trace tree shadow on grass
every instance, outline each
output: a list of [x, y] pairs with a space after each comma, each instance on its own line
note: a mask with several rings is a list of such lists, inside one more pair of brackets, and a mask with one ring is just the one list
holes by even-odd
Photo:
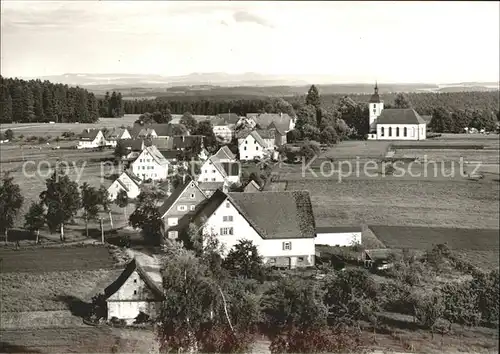
[[73, 315], [78, 317], [85, 318], [89, 316], [91, 308], [91, 304], [83, 301], [75, 296], [67, 295], [63, 295], [61, 296], [57, 296], [56, 299], [58, 301], [64, 302], [68, 307], [70, 311]]
[[3, 353], [40, 353], [42, 352], [38, 350], [28, 349], [27, 347], [6, 343], [8, 342], [0, 342], [0, 352]]
[[[26, 230], [18, 229], [9, 229], [8, 232], [8, 241], [10, 242], [23, 241], [27, 240], [30, 241], [34, 241], [36, 240], [36, 236], [31, 232]], [[1, 237], [2, 235], [1, 240], [4, 241], [6, 236], [2, 232]]]

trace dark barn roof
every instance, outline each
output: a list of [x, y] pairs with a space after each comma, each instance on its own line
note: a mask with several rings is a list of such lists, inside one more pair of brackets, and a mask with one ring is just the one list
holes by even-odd
[[426, 124], [425, 120], [413, 109], [409, 108], [410, 109], [384, 109], [379, 116], [376, 121], [377, 124]]

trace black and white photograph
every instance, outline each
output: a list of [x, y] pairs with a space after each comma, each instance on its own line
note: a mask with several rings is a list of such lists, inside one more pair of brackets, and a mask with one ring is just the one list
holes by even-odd
[[253, 353], [257, 354], [306, 353], [499, 353], [500, 131], [500, 1], [354, 1], [0, 0], [0, 353]]

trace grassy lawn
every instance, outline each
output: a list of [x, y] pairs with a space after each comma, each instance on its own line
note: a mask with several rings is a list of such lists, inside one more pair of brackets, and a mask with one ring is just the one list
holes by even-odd
[[134, 121], [138, 119], [139, 115], [131, 114], [120, 118], [100, 118], [97, 123], [58, 123], [54, 124], [44, 123], [7, 124], [2, 124], [0, 128], [2, 132], [8, 129], [13, 130], [15, 136], [24, 135], [24, 137], [33, 136], [45, 136], [50, 135], [54, 137], [58, 136], [65, 132], [71, 131], [79, 135], [84, 129], [105, 128], [117, 128], [122, 126], [133, 126]]
[[375, 234], [388, 248], [430, 249], [437, 244], [447, 244], [452, 250], [491, 251], [499, 251], [499, 237], [497, 229], [471, 229], [428, 227], [381, 226], [368, 226]]
[[72, 246], [74, 247], [52, 248], [37, 248], [16, 250], [0, 249], [1, 269], [2, 274], [14, 272], [19, 273], [40, 273], [58, 271], [88, 271], [112, 268], [115, 262], [108, 248], [103, 246]]
[[[56, 271], [41, 273], [0, 273], [0, 280], [3, 288], [1, 296], [2, 300], [1, 312], [8, 312], [68, 310], [77, 312], [79, 304], [90, 302], [92, 297], [102, 291], [118, 277], [122, 270], [99, 269], [101, 270], [82, 270]], [[65, 249], [60, 249], [62, 254]]]
[[486, 228], [497, 229], [499, 222], [499, 183], [486, 183], [467, 181], [428, 180], [427, 181], [395, 179], [344, 180], [340, 183], [329, 180], [311, 179], [287, 181], [286, 190], [306, 190], [310, 192], [317, 224], [330, 225], [357, 225], [361, 224], [415, 226], [422, 226], [472, 228]]
[[76, 327], [74, 328], [60, 328], [27, 330], [5, 331], [0, 332], [2, 339], [0, 343], [0, 352], [15, 353], [107, 353], [115, 352], [124, 353], [146, 353], [151, 350], [154, 336], [153, 332], [149, 330], [141, 330], [83, 327]]

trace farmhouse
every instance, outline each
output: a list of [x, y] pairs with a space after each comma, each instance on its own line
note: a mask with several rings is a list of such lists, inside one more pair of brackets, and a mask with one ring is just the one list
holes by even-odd
[[140, 186], [142, 182], [140, 178], [136, 176], [130, 171], [125, 171], [114, 181], [108, 189], [109, 198], [111, 201], [115, 200], [118, 194], [122, 190], [126, 192], [129, 199], [135, 199], [140, 193]]
[[97, 129], [87, 129], [80, 135], [80, 139], [77, 148], [80, 149], [88, 149], [101, 147], [106, 145], [106, 141], [104, 136], [101, 130]]
[[195, 181], [188, 179], [185, 183], [177, 188], [173, 192], [165, 201], [159, 209], [160, 216], [164, 222], [166, 235], [170, 239], [177, 239], [179, 230], [185, 223], [183, 218], [193, 214], [200, 203], [207, 199], [207, 197], [203, 192]]
[[357, 244], [361, 244], [362, 229], [361, 227], [343, 226], [336, 226], [332, 227], [316, 227], [316, 236], [315, 243], [318, 245], [341, 246], [352, 246]]
[[231, 142], [234, 136], [235, 131], [234, 126], [235, 128], [235, 124], [232, 124], [219, 120], [212, 123], [214, 135], [222, 141], [222, 142], [227, 143]]
[[105, 135], [106, 145], [109, 146], [115, 147], [116, 146], [118, 141], [121, 140], [131, 139], [131, 136], [129, 132], [126, 128], [119, 128], [117, 129], [112, 129], [111, 131], [107, 131]]
[[305, 191], [242, 193], [227, 193], [217, 190], [209, 199], [200, 206], [193, 219], [193, 223], [202, 230], [204, 235], [214, 235], [224, 245], [226, 253], [241, 240], [245, 239], [251, 241], [256, 245], [266, 264], [291, 268], [314, 265], [315, 247], [315, 223], [309, 193]]
[[168, 173], [168, 169], [169, 163], [165, 158], [155, 146], [150, 146], [145, 148], [139, 155], [136, 160], [132, 162], [131, 167], [133, 173], [143, 180], [163, 180], [167, 178]]
[[164, 124], [149, 124], [143, 125], [136, 123], [133, 128], [131, 133], [132, 137], [137, 138], [157, 138], [164, 139], [174, 135], [176, 129], [176, 125], [168, 123]]
[[266, 113], [260, 114], [250, 114], [246, 117], [252, 118], [258, 126], [262, 129], [268, 129], [271, 127], [279, 128], [278, 129], [286, 134], [289, 131], [295, 129], [295, 119], [287, 114], [279, 113], [280, 114]]
[[219, 149], [216, 154], [213, 155], [205, 161], [201, 167], [199, 176], [198, 177], [198, 182], [220, 182], [239, 183], [240, 179], [240, 167], [238, 161], [236, 161], [234, 154], [225, 146]]
[[135, 259], [128, 264], [123, 272], [118, 279], [105, 289], [104, 294], [106, 299], [108, 312], [107, 315], [108, 320], [115, 318], [125, 320], [128, 324], [132, 324], [138, 316], [142, 313], [152, 318], [156, 317], [161, 309], [161, 303], [164, 298], [161, 275], [158, 269], [142, 266], [141, 267]]
[[240, 120], [240, 116], [235, 113], [221, 113], [216, 116], [224, 120], [226, 123], [231, 124], [235, 124]]
[[369, 118], [370, 132], [368, 136], [368, 140], [426, 140], [427, 123], [415, 110], [410, 108], [404, 109], [384, 109], [384, 103], [380, 99], [378, 92], [378, 86], [376, 83], [374, 93], [371, 97], [369, 103]]
[[127, 152], [125, 156], [125, 157], [128, 161], [135, 160], [144, 149], [146, 147], [145, 144], [144, 140], [140, 139], [128, 139], [124, 140], [120, 140], [120, 145], [122, 145]]
[[267, 150], [270, 149], [269, 148], [266, 142], [255, 129], [250, 131], [243, 131], [239, 133], [238, 138], [238, 144], [239, 154], [240, 160], [247, 160], [262, 159], [269, 154]]

